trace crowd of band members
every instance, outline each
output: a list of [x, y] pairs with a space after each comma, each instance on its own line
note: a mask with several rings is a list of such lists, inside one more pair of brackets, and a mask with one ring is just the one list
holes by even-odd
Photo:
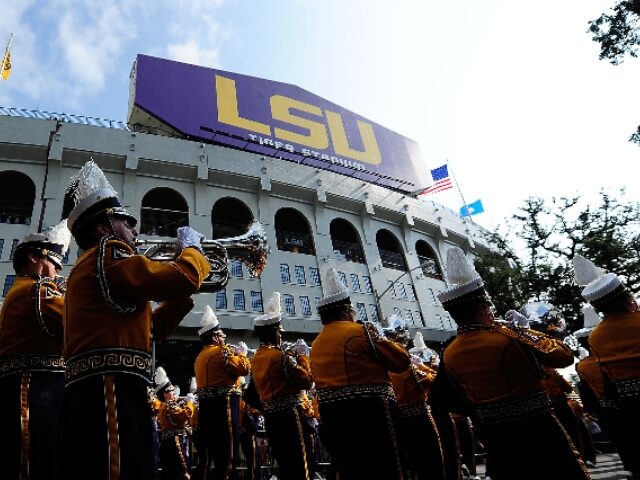
[[[65, 221], [50, 231], [26, 236], [13, 254], [17, 279], [5, 298], [0, 316], [0, 410], [6, 418], [5, 447], [0, 450], [4, 479], [153, 479], [154, 461], [159, 450], [163, 478], [191, 478], [186, 438], [191, 428], [192, 442], [198, 452], [200, 478], [237, 479], [241, 442], [255, 476], [261, 470], [255, 461], [255, 425], [262, 420], [280, 479], [302, 480], [314, 478], [320, 441], [332, 461], [328, 475], [340, 479], [461, 479], [461, 445], [466, 465], [473, 471], [473, 446], [479, 438], [486, 453], [487, 473], [492, 479], [533, 478], [589, 479], [584, 459], [594, 461], [580, 418], [580, 406], [566, 394], [571, 389], [555, 370], [574, 364], [574, 352], [548, 322], [546, 332], [531, 329], [526, 316], [509, 311], [505, 321], [498, 321], [482, 280], [462, 250], [454, 246], [447, 251], [448, 288], [438, 298], [458, 325], [458, 332], [436, 356], [417, 338], [410, 340], [405, 329], [392, 318], [386, 328], [357, 321], [347, 287], [342, 284], [332, 266], [323, 275], [324, 296], [317, 304], [323, 327], [310, 348], [303, 342], [283, 346], [279, 295], [274, 294], [253, 326], [261, 344], [249, 359], [247, 346], [229, 346], [212, 309], [206, 308], [199, 333], [204, 346], [194, 365], [195, 391], [190, 398], [177, 398], [165, 372], [160, 371], [153, 401], [149, 399], [150, 342], [166, 339], [194, 306], [192, 299], [211, 269], [200, 247], [202, 235], [187, 226], [178, 229], [174, 262], [156, 262], [135, 252], [136, 219], [125, 211], [102, 171], [91, 160], [71, 179], [68, 193], [75, 206]], [[602, 321], [578, 338], [591, 352], [577, 364], [582, 405], [600, 424], [619, 451], [629, 478], [638, 478], [640, 415], [640, 315], [635, 297], [616, 275], [602, 272], [581, 256], [575, 256], [576, 282], [584, 287], [582, 295], [602, 316]], [[67, 228], [83, 252], [70, 273], [64, 291], [54, 281], [68, 243], [59, 234]], [[160, 433], [155, 444], [150, 404]]]

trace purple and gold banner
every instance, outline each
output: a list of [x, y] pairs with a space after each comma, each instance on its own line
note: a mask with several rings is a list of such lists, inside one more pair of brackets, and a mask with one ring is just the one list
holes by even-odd
[[429, 184], [428, 170], [416, 142], [309, 92], [293, 85], [142, 55], [138, 55], [135, 67], [135, 91], [128, 122], [140, 121], [139, 109], [189, 139], [201, 140], [285, 159], [351, 176], [369, 182], [409, 192]]

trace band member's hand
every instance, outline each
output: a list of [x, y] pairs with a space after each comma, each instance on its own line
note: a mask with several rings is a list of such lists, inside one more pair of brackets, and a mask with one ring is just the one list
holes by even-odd
[[294, 351], [299, 355], [309, 355], [310, 349], [309, 347], [304, 340], [305, 339], [299, 339], [295, 342]]
[[529, 319], [515, 310], [510, 310], [505, 313], [505, 319], [510, 322], [513, 326], [523, 328], [529, 328]]
[[241, 354], [246, 356], [248, 352], [248, 347], [245, 342], [241, 341], [239, 341], [237, 346], [236, 349], [236, 353]]
[[194, 229], [190, 227], [185, 226], [177, 229], [177, 233], [176, 246], [179, 251], [185, 248], [190, 247], [194, 247], [201, 250], [201, 241], [204, 240], [204, 235], [198, 232]]

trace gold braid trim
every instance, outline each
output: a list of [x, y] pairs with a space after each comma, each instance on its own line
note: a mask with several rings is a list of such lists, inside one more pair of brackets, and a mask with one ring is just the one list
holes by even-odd
[[199, 399], [206, 398], [217, 397], [221, 397], [235, 395], [239, 396], [242, 395], [242, 390], [239, 386], [231, 385], [222, 385], [224, 386], [205, 387], [198, 389], [196, 393]]
[[640, 396], [640, 378], [634, 378], [632, 379], [615, 382], [616, 389], [618, 393], [619, 398], [627, 398], [636, 397]]
[[302, 405], [304, 402], [304, 396], [301, 394], [294, 394], [263, 402], [263, 411], [266, 413], [272, 413], [294, 407], [298, 405]]
[[21, 355], [12, 357], [0, 359], [0, 377], [23, 371], [43, 371], [63, 373], [65, 370], [65, 363], [62, 355]]
[[391, 386], [387, 384], [364, 384], [362, 385], [351, 385], [342, 387], [319, 389], [316, 391], [317, 397], [319, 403], [324, 403], [364, 397], [381, 397], [389, 399], [395, 402], [396, 398]]
[[495, 424], [506, 423], [540, 414], [546, 412], [551, 411], [552, 407], [551, 400], [545, 392], [536, 392], [528, 396], [510, 401], [499, 402], [491, 404], [476, 405], [476, 414], [480, 421], [486, 424]]

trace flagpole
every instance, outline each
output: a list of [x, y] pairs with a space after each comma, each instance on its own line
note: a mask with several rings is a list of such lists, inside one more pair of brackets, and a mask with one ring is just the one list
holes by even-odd
[[4, 71], [6, 61], [7, 57], [7, 53], [9, 52], [12, 41], [13, 35], [15, 34], [11, 33], [10, 36], [3, 58], [2, 62], [2, 66], [0, 68], [0, 73]]
[[447, 158], [446, 163], [448, 166], [448, 170], [456, 185], [456, 187], [463, 202], [464, 207], [467, 213], [467, 217], [470, 219], [471, 217], [471, 213], [468, 207], [468, 204], [464, 198], [456, 178], [454, 174], [453, 175], [453, 170], [451, 169]]

